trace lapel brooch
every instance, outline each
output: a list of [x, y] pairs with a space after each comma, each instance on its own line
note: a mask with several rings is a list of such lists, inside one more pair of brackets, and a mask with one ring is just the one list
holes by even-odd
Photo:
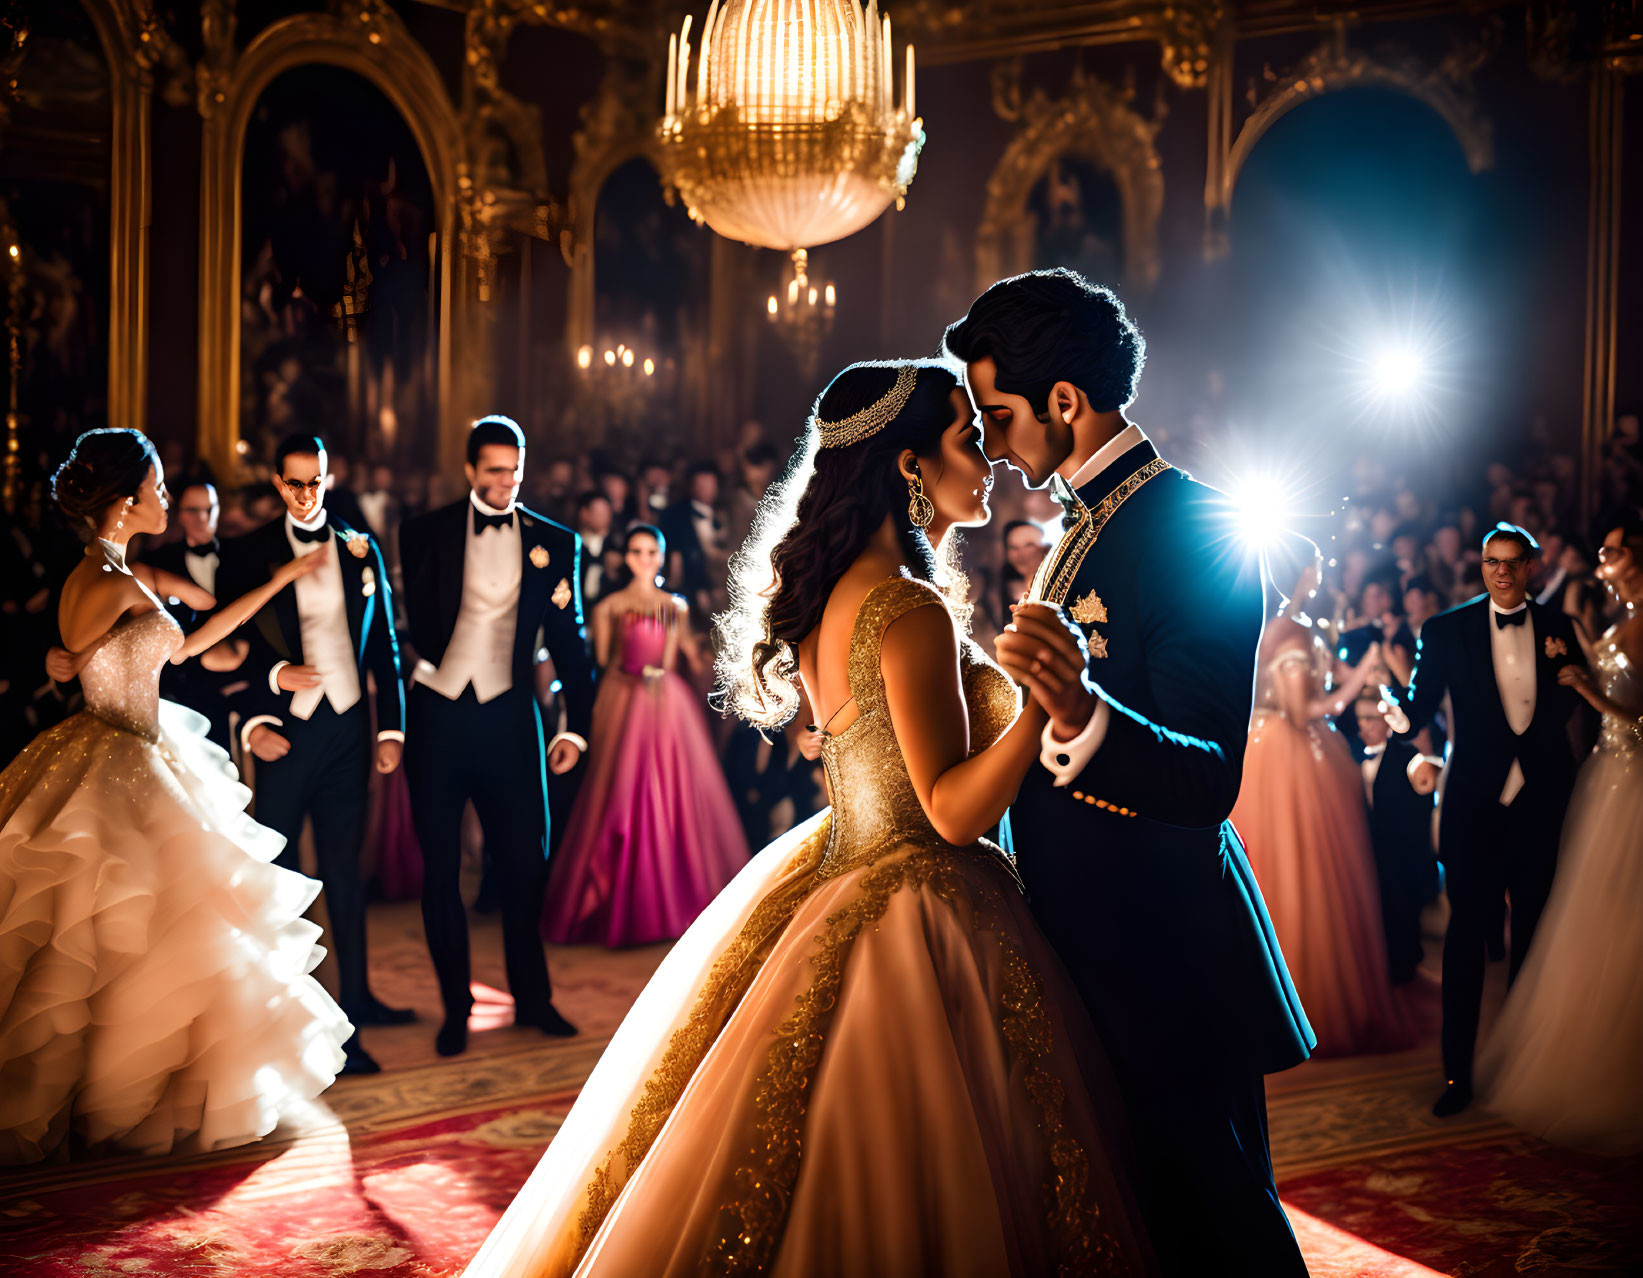
[[1546, 657], [1550, 659], [1565, 656], [1567, 652], [1566, 644], [1562, 639], [1548, 636], [1545, 641], [1544, 649]]
[[362, 559], [366, 557], [369, 552], [369, 538], [367, 534], [354, 530], [343, 532], [339, 531], [338, 536], [342, 544], [354, 557]]
[[549, 552], [540, 544], [531, 548], [529, 555], [530, 562], [538, 569], [544, 569], [548, 567], [550, 562]]
[[[562, 578], [555, 588], [551, 598], [555, 606], [562, 610], [572, 601], [573, 593], [567, 579]], [[544, 551], [544, 565], [546, 560], [546, 556]]]
[[1070, 610], [1073, 619], [1082, 626], [1108, 623], [1108, 613], [1100, 597], [1092, 589], [1074, 603]]

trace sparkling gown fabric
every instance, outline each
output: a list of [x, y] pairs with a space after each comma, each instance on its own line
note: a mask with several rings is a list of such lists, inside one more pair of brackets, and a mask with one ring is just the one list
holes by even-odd
[[[287, 1100], [314, 1097], [334, 1080], [351, 1026], [310, 973], [321, 957], [318, 928], [301, 917], [321, 885], [270, 864], [284, 840], [244, 814], [251, 793], [239, 783], [226, 754], [207, 739], [205, 717], [158, 697], [159, 671], [182, 640], [181, 629], [155, 599], [155, 609], [123, 618], [80, 675], [88, 709], [41, 735], [0, 776], [0, 1162], [21, 1163], [103, 1148], [156, 1154], [178, 1149], [217, 1149], [253, 1140], [273, 1129]], [[117, 552], [106, 551], [111, 571], [123, 568]]]
[[[466, 1272], [484, 1278], [540, 1278], [568, 1274], [654, 1278], [704, 1274], [973, 1276], [1145, 1274], [1151, 1264], [1117, 1171], [1120, 1137], [1096, 1104], [1114, 1095], [1080, 1002], [1030, 918], [1009, 861], [994, 845], [950, 846], [934, 832], [912, 789], [887, 711], [878, 657], [884, 629], [911, 609], [941, 603], [933, 588], [902, 576], [875, 587], [856, 618], [849, 674], [860, 717], [825, 743], [823, 757], [835, 805], [761, 852], [674, 947], [626, 1018], [544, 1158]], [[1017, 696], [1008, 679], [966, 640], [962, 668], [974, 748], [992, 742], [1014, 717]]]
[[1569, 805], [1552, 892], [1524, 964], [1479, 1058], [1478, 1078], [1485, 1105], [1514, 1124], [1549, 1141], [1612, 1153], [1643, 1152], [1643, 903], [1643, 745], [1632, 725], [1643, 712], [1643, 678], [1622, 652], [1612, 629], [1594, 651], [1594, 669], [1609, 697], [1630, 711], [1631, 722], [1606, 714], [1597, 746], [1581, 768]]
[[562, 843], [554, 855], [543, 911], [543, 936], [552, 942], [625, 946], [678, 938], [749, 860], [746, 839], [695, 692], [675, 671], [663, 669], [668, 629], [659, 618], [630, 612], [620, 620], [620, 660], [605, 674], [595, 703], [588, 769]]
[[1282, 710], [1276, 683], [1288, 665], [1303, 666], [1314, 698], [1323, 696], [1331, 661], [1323, 637], [1312, 633], [1305, 648], [1273, 643], [1271, 626], [1262, 643], [1255, 703], [1240, 792], [1231, 819], [1243, 840], [1302, 1005], [1316, 1035], [1318, 1056], [1398, 1049], [1411, 1043], [1419, 1026], [1391, 984], [1361, 770], [1340, 734], [1324, 719], [1297, 725]]

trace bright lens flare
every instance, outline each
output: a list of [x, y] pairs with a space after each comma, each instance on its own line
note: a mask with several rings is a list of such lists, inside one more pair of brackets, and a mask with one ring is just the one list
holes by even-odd
[[1406, 346], [1389, 346], [1381, 351], [1372, 362], [1371, 371], [1376, 391], [1381, 395], [1391, 397], [1404, 397], [1415, 391], [1422, 382], [1423, 365], [1419, 355]]
[[1260, 548], [1272, 544], [1288, 525], [1292, 514], [1289, 495], [1282, 483], [1270, 477], [1251, 477], [1233, 486], [1229, 494], [1236, 509], [1241, 535], [1250, 546]]

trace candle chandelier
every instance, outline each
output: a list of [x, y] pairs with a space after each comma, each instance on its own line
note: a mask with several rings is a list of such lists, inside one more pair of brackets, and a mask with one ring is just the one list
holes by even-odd
[[907, 45], [902, 100], [894, 102], [891, 23], [871, 0], [803, 0], [714, 0], [694, 47], [691, 16], [670, 40], [665, 110], [659, 133], [665, 178], [678, 190], [691, 216], [725, 237], [791, 254], [848, 236], [876, 219], [894, 201], [899, 208], [915, 172], [924, 130], [915, 110], [913, 48]]
[[793, 254], [792, 266], [782, 288], [768, 297], [766, 303], [767, 318], [786, 342], [806, 380], [814, 378], [818, 366], [822, 343], [833, 327], [836, 304], [836, 291], [833, 282], [813, 283], [808, 276], [808, 255], [805, 249], [796, 249]]

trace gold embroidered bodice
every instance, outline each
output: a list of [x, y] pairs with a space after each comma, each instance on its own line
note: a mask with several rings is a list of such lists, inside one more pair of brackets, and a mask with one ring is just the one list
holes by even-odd
[[1597, 751], [1643, 761], [1643, 744], [1637, 726], [1636, 715], [1643, 714], [1643, 679], [1621, 649], [1617, 626], [1610, 629], [1596, 645], [1593, 652], [1596, 681], [1609, 699], [1633, 712], [1629, 717], [1604, 714], [1597, 746]]
[[[873, 861], [886, 848], [907, 843], [935, 847], [947, 846], [931, 825], [913, 787], [888, 709], [881, 667], [883, 633], [891, 623], [913, 609], [934, 604], [946, 609], [942, 594], [927, 583], [904, 575], [882, 581], [867, 593], [853, 625], [847, 679], [858, 708], [858, 717], [840, 732], [825, 739], [822, 752], [832, 803], [832, 832], [819, 874], [825, 878]], [[961, 638], [959, 659], [969, 727], [971, 755], [998, 740], [1018, 711], [1016, 687], [973, 640]]]
[[[127, 615], [116, 623], [105, 642], [89, 659], [79, 675], [87, 709], [102, 720], [152, 740], [158, 735], [159, 678], [161, 670], [184, 638], [181, 628], [146, 586], [141, 588], [156, 606], [153, 611]], [[96, 542], [89, 553], [104, 558], [108, 571], [127, 572], [118, 550], [107, 549], [105, 543]]]

